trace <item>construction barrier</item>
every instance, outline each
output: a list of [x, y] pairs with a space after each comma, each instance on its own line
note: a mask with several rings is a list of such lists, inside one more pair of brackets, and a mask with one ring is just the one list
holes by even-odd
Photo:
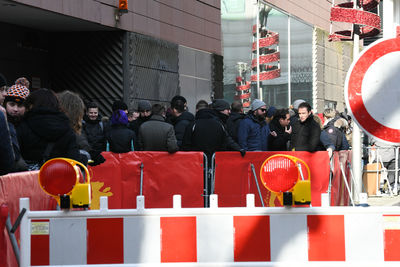
[[100, 196], [109, 196], [109, 207], [117, 209], [132, 208], [136, 208], [136, 196], [140, 194], [140, 187], [142, 179], [142, 194], [146, 196], [146, 206], [150, 208], [167, 208], [171, 207], [171, 199], [174, 194], [178, 194], [182, 195], [182, 203], [183, 207], [203, 207], [204, 168], [202, 152], [179, 152], [172, 154], [165, 152], [132, 152], [120, 154], [108, 152], [102, 153], [106, 160], [103, 164], [90, 168], [92, 175], [92, 192], [93, 196], [92, 209], [99, 209], [99, 200]]
[[[261, 184], [260, 176], [260, 168], [263, 162], [269, 157], [277, 153], [295, 156], [302, 160], [309, 166], [311, 174], [311, 184], [312, 206], [321, 206], [321, 193], [328, 193], [330, 176], [330, 160], [327, 151], [320, 151], [312, 153], [308, 152], [293, 151], [286, 151], [284, 152], [248, 152], [245, 157], [241, 157], [239, 153], [235, 152], [217, 152], [215, 155], [215, 187], [214, 191], [219, 197], [221, 207], [244, 207], [246, 204], [246, 194], [256, 194], [256, 206], [262, 206], [256, 182], [251, 165], [253, 165], [263, 200], [265, 206], [282, 206], [275, 194], [271, 192]], [[349, 205], [348, 193], [343, 186], [343, 177], [340, 167], [340, 162], [344, 163], [348, 173], [348, 151], [335, 152], [333, 159], [335, 166], [332, 178], [333, 185], [331, 203], [333, 206], [340, 205]], [[350, 174], [345, 177], [350, 180]], [[303, 170], [304, 175], [307, 170]]]
[[21, 223], [21, 266], [47, 265], [128, 264], [149, 264], [156, 266], [166, 263], [181, 263], [205, 266], [244, 266], [302, 266], [315, 263], [319, 266], [325, 266], [328, 261], [337, 266], [384, 266], [396, 261], [398, 266], [400, 259], [400, 207], [367, 207], [262, 208], [254, 207], [254, 195], [248, 195], [247, 207], [239, 208], [218, 208], [217, 195], [212, 195], [210, 209], [180, 208], [180, 196], [174, 197], [174, 207], [170, 209], [144, 209], [144, 197], [138, 197], [136, 209], [125, 210], [107, 209], [107, 199], [102, 197], [100, 210], [82, 211], [29, 211], [29, 199], [20, 199], [21, 207], [28, 210]]
[[[180, 152], [173, 154], [162, 152], [134, 152], [123, 154], [115, 154], [108, 152], [103, 154], [106, 159], [105, 163], [95, 167], [90, 167], [92, 192], [92, 208], [98, 209], [100, 196], [109, 196], [109, 209], [136, 208], [136, 196], [140, 194], [140, 178], [142, 169], [143, 185], [143, 193], [146, 197], [146, 208], [170, 208], [172, 195], [177, 194], [182, 195], [182, 204], [183, 208], [203, 207], [203, 181], [204, 169], [202, 152]], [[216, 157], [215, 191], [220, 197], [220, 206], [245, 206], [246, 194], [253, 192], [256, 196], [256, 205], [261, 206], [251, 169], [249, 163], [254, 163], [256, 174], [259, 180], [259, 167], [262, 163], [273, 152], [249, 152], [243, 159], [238, 152], [217, 152]], [[55, 209], [56, 202], [42, 191], [38, 183], [38, 171], [9, 174], [0, 177], [0, 205], [5, 204], [8, 208], [11, 221], [15, 222], [18, 215], [19, 207], [18, 199], [22, 197], [29, 197], [31, 201], [31, 210], [50, 210]], [[326, 152], [309, 153], [305, 152], [288, 152], [286, 153], [300, 157], [309, 165], [311, 170], [312, 198], [312, 205], [317, 206], [320, 193], [326, 193], [329, 180], [329, 160]], [[332, 205], [348, 205], [348, 195], [343, 184], [343, 179], [339, 167], [335, 165], [334, 175], [332, 181]], [[0, 266], [17, 266], [10, 243], [7, 237], [7, 232], [3, 226], [0, 230]], [[260, 187], [266, 200], [268, 193], [260, 182]], [[5, 221], [6, 215], [0, 214], [0, 224]], [[340, 153], [343, 161], [348, 153], [345, 151]], [[335, 162], [339, 160], [339, 153], [335, 153], [334, 158]], [[274, 203], [277, 207], [280, 203], [276, 198]], [[15, 234], [19, 239], [19, 230]], [[315, 169], [320, 172], [315, 173]]]

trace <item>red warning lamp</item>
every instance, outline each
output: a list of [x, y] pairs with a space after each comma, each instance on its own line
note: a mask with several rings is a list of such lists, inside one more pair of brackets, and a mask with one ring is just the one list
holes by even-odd
[[127, 13], [128, 11], [128, 0], [119, 0], [119, 2], [118, 9], [120, 13]]
[[[282, 205], [298, 205], [311, 204], [311, 195], [310, 172], [308, 165], [302, 160], [294, 156], [281, 154], [275, 154], [265, 160], [260, 169], [260, 178], [264, 187], [276, 194]], [[304, 178], [303, 169], [305, 169], [307, 174], [307, 179]]]
[[[91, 199], [90, 176], [86, 167], [80, 163], [74, 160], [65, 158], [56, 158], [48, 161], [42, 166], [39, 172], [39, 183], [44, 192], [51, 196], [55, 199], [62, 209], [77, 208], [86, 208], [90, 206]], [[82, 174], [81, 168], [84, 170], [85, 176]]]

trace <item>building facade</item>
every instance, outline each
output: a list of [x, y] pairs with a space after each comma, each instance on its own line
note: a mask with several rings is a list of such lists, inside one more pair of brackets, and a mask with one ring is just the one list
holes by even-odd
[[69, 90], [79, 92], [86, 101], [95, 101], [99, 103], [103, 115], [110, 115], [113, 100], [124, 98], [130, 108], [135, 108], [139, 99], [146, 99], [155, 102], [167, 103], [175, 94], [181, 94], [188, 99], [189, 109], [193, 110], [196, 102], [201, 99], [209, 100], [215, 95], [222, 95], [222, 76], [220, 0], [187, 0], [183, 1], [163, 0], [128, 0], [128, 13], [118, 13], [118, 0], [0, 0], [0, 32], [3, 41], [0, 45], [0, 71], [8, 78], [10, 85], [18, 77], [24, 76], [32, 81], [32, 89], [47, 87], [56, 91]]
[[[314, 110], [320, 112], [329, 107], [344, 112], [345, 104], [343, 90], [347, 72], [352, 62], [353, 42], [329, 42], [328, 38], [331, 28], [330, 17], [331, 1], [307, 0], [302, 1], [288, 0], [269, 0], [265, 1], [247, 0], [222, 0], [221, 6], [222, 26], [222, 38], [224, 62], [224, 94], [227, 99], [232, 100], [242, 98], [244, 102], [256, 98], [261, 98], [267, 103], [278, 108], [288, 107], [297, 99], [302, 99], [311, 103]], [[333, 28], [342, 29], [350, 25], [333, 24]], [[257, 37], [260, 41], [258, 56], [256, 43]], [[256, 80], [257, 74], [257, 63], [259, 67], [259, 81]], [[257, 34], [256, 27], [260, 29]]]

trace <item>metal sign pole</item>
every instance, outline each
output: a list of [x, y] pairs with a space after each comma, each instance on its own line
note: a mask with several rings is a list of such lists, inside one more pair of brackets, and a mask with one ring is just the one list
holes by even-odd
[[[361, 186], [362, 182], [362, 153], [361, 144], [362, 146], [361, 137], [361, 131], [359, 126], [355, 123], [353, 123], [352, 144], [352, 168], [354, 176], [354, 180], [356, 181], [356, 185], [353, 192], [355, 202], [359, 203], [359, 195], [362, 190]], [[359, 26], [354, 24], [353, 29], [353, 40], [354, 38], [353, 47], [353, 60], [358, 57], [359, 53], [359, 45], [360, 41], [359, 34]], [[353, 0], [354, 6], [357, 9], [357, 0]]]

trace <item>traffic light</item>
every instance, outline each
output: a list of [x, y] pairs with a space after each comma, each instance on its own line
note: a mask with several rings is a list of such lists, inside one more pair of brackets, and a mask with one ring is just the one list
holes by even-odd
[[128, 11], [128, 0], [119, 0], [119, 2], [118, 9], [120, 13], [127, 13]]

